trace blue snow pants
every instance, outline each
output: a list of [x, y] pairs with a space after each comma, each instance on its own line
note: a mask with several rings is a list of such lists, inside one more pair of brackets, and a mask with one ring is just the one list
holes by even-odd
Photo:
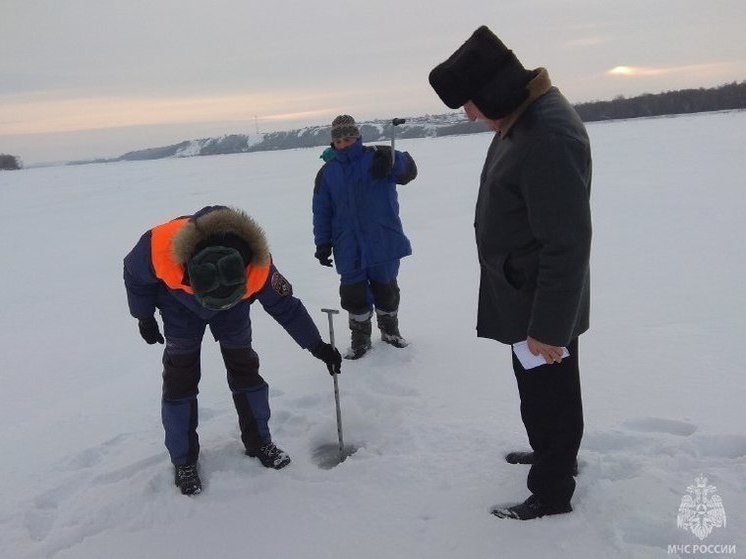
[[352, 315], [362, 316], [369, 315], [374, 307], [380, 311], [392, 314], [397, 312], [400, 300], [400, 291], [398, 286], [397, 279], [400, 264], [400, 260], [396, 260], [375, 266], [341, 274], [340, 281], [340, 292], [341, 306]]
[[271, 439], [268, 423], [270, 418], [267, 384], [259, 373], [259, 359], [251, 344], [251, 325], [249, 315], [250, 303], [243, 302], [228, 310], [217, 313], [208, 320], [204, 320], [182, 306], [170, 305], [161, 309], [166, 344], [163, 355], [163, 386], [161, 412], [165, 436], [165, 444], [173, 464], [178, 465], [196, 463], [199, 453], [197, 387], [201, 376], [200, 350], [205, 330], [209, 326], [213, 336], [219, 343], [222, 356], [227, 373], [227, 380], [238, 416], [242, 442], [247, 450], [254, 451]]

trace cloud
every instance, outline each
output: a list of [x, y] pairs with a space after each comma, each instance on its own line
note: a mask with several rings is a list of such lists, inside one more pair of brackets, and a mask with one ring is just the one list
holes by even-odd
[[336, 109], [332, 108], [326, 108], [317, 110], [297, 112], [273, 114], [263, 116], [261, 120], [268, 121], [289, 121], [310, 119], [328, 116], [334, 113]]
[[[143, 126], [179, 123], [201, 123], [221, 121], [251, 121], [257, 118], [261, 120], [284, 121], [327, 116], [335, 111], [334, 104], [327, 93], [299, 95], [254, 94], [195, 97], [103, 97], [58, 99], [41, 96], [34, 99], [0, 99], [0, 135], [70, 132], [130, 126]], [[278, 107], [292, 108], [297, 106], [312, 107], [304, 111], [281, 111]]]
[[566, 42], [565, 45], [572, 48], [580, 48], [596, 46], [600, 45], [608, 41], [601, 37], [585, 37], [571, 40]]

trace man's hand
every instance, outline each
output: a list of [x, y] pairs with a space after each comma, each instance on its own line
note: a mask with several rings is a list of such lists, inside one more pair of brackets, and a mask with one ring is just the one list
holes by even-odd
[[320, 341], [311, 351], [312, 355], [325, 363], [330, 374], [333, 375], [341, 373], [341, 363], [342, 359], [338, 350], [330, 345], [322, 341]]
[[530, 352], [534, 355], [541, 355], [548, 364], [558, 363], [562, 361], [563, 349], [561, 346], [553, 346], [539, 341], [529, 336], [527, 339], [527, 345]]
[[391, 173], [392, 167], [392, 155], [391, 148], [387, 146], [376, 146], [376, 150], [373, 159], [370, 171], [371, 176], [375, 179], [384, 179]]
[[331, 267], [332, 265], [332, 261], [331, 257], [332, 253], [332, 246], [325, 244], [316, 246], [314, 257], [319, 260], [320, 264], [324, 266]]
[[157, 343], [162, 344], [164, 343], [164, 339], [159, 329], [158, 323], [154, 317], [138, 321], [138, 326], [141, 337], [150, 345]]

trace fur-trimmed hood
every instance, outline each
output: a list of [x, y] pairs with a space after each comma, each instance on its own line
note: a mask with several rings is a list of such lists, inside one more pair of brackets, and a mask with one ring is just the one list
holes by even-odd
[[185, 265], [194, 254], [199, 244], [210, 237], [231, 234], [246, 242], [252, 254], [249, 264], [259, 266], [269, 265], [270, 255], [268, 243], [263, 229], [249, 216], [241, 210], [222, 206], [212, 206], [204, 208], [192, 216], [188, 223], [174, 236], [172, 247], [172, 255], [179, 264]]

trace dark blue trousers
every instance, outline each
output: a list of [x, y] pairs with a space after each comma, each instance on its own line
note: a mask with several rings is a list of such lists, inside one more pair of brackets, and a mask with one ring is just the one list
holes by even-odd
[[341, 306], [352, 315], [370, 315], [374, 306], [378, 310], [388, 313], [397, 313], [400, 300], [400, 292], [397, 279], [400, 263], [399, 259], [387, 263], [355, 271], [341, 274], [340, 283], [340, 292]]
[[254, 450], [271, 439], [269, 428], [270, 410], [268, 399], [268, 386], [259, 373], [259, 360], [251, 345], [251, 331], [247, 303], [242, 303], [232, 309], [217, 314], [209, 320], [203, 320], [184, 308], [170, 307], [160, 310], [163, 318], [166, 343], [163, 356], [163, 387], [161, 413], [165, 434], [165, 444], [173, 464], [187, 464], [196, 462], [199, 454], [197, 394], [201, 371], [200, 349], [205, 331], [208, 325], [219, 344], [238, 417], [242, 441], [247, 450]]

